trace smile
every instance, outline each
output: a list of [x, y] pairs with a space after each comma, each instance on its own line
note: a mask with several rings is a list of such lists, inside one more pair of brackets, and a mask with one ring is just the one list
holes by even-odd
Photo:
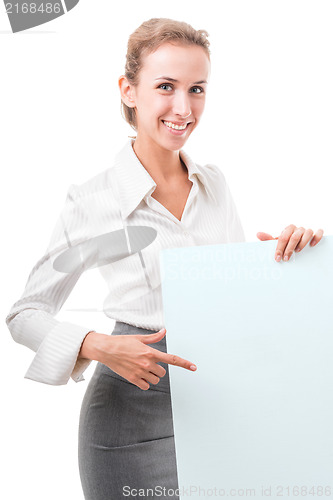
[[170, 129], [176, 130], [178, 131], [182, 131], [186, 129], [189, 124], [190, 123], [185, 123], [181, 125], [179, 125], [169, 121], [166, 121], [162, 120], [164, 124], [165, 125]]
[[172, 122], [163, 121], [163, 123], [168, 127], [177, 130], [184, 130], [187, 126], [188, 124], [186, 123], [182, 125], [179, 125], [175, 124]]

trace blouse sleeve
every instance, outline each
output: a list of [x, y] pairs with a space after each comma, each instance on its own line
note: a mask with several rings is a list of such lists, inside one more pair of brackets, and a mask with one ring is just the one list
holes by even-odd
[[216, 197], [223, 206], [226, 212], [226, 218], [227, 238], [228, 242], [246, 242], [245, 235], [240, 217], [230, 189], [225, 176], [221, 169], [217, 165], [209, 164], [210, 174], [212, 176], [211, 185], [215, 191]]
[[13, 304], [6, 318], [7, 325], [14, 340], [34, 351], [35, 355], [24, 377], [39, 382], [52, 385], [66, 385], [70, 377], [76, 382], [84, 381], [83, 373], [92, 361], [82, 358], [77, 359], [83, 340], [93, 328], [64, 321], [58, 321], [55, 317], [65, 302], [83, 271], [76, 271], [72, 273], [63, 273], [55, 270], [53, 266], [55, 259], [71, 245], [77, 244], [86, 239], [87, 231], [87, 215], [81, 202], [75, 199], [75, 185], [71, 185], [68, 191], [65, 204], [54, 228], [50, 242], [44, 255], [36, 264], [31, 271], [21, 298]]
[[238, 211], [233, 198], [229, 187], [226, 182], [226, 192], [228, 212], [228, 225], [227, 229], [228, 235], [228, 241], [233, 242], [245, 242], [245, 235]]

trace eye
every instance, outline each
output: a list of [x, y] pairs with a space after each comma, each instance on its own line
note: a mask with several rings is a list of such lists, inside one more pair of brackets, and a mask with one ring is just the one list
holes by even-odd
[[172, 85], [171, 85], [167, 83], [164, 83], [158, 86], [158, 88], [161, 88], [163, 90], [172, 90]]
[[203, 88], [199, 86], [196, 86], [191, 88], [191, 92], [194, 93], [199, 94], [204, 92], [204, 89]]

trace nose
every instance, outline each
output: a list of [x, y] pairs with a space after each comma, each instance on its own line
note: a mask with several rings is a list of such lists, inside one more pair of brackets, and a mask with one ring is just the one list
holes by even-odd
[[175, 94], [173, 104], [173, 110], [174, 114], [179, 116], [182, 118], [187, 118], [191, 113], [191, 108], [190, 103], [189, 96], [187, 91], [182, 91], [178, 90]]

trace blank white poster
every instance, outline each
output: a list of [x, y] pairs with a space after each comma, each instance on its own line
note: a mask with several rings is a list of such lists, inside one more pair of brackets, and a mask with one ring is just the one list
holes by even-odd
[[192, 361], [198, 366], [195, 372], [169, 365], [180, 497], [193, 499], [230, 497], [273, 498], [325, 498], [333, 496], [333, 236], [325, 236], [315, 248], [307, 247], [287, 262], [275, 262], [274, 255], [277, 241], [239, 243], [168, 249], [161, 251], [161, 271], [167, 345], [168, 352]]

